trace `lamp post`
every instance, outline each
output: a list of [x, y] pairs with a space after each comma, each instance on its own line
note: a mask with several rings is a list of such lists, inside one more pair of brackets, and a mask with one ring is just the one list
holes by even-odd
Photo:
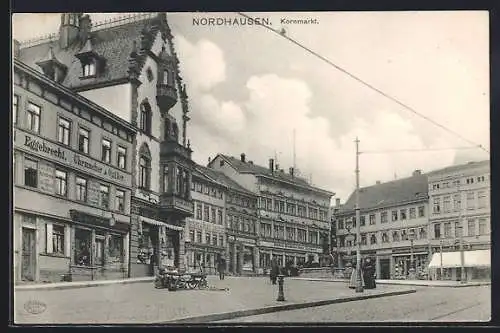
[[460, 279], [461, 283], [466, 283], [466, 277], [464, 258], [463, 239], [463, 235], [462, 214], [462, 203], [461, 205], [462, 199], [460, 189], [460, 180], [456, 181], [457, 187], [457, 193], [459, 197], [459, 202], [458, 221], [456, 225], [456, 228], [459, 232], [459, 244], [460, 256], [461, 270], [461, 274]]
[[444, 280], [443, 273], [443, 240], [444, 239], [440, 238], [440, 279], [443, 280]]
[[410, 261], [409, 278], [410, 280], [414, 280], [415, 278], [415, 271], [414, 258], [413, 247], [415, 236], [415, 231], [414, 229], [410, 229], [409, 237], [410, 241]]
[[356, 168], [355, 172], [356, 176], [356, 206], [355, 210], [356, 216], [356, 287], [355, 292], [363, 292], [363, 286], [361, 272], [361, 243], [360, 238], [361, 240], [360, 223], [360, 204], [359, 191], [360, 187], [359, 182], [359, 154], [360, 156], [359, 147], [359, 140], [357, 136], [355, 141], [356, 145]]

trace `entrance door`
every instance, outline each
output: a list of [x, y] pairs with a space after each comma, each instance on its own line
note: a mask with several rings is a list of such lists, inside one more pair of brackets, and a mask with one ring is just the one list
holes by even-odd
[[380, 264], [380, 278], [383, 279], [390, 279], [390, 259], [381, 259], [379, 260]]
[[24, 280], [34, 281], [35, 279], [35, 230], [26, 228], [22, 228], [22, 248], [21, 279]]

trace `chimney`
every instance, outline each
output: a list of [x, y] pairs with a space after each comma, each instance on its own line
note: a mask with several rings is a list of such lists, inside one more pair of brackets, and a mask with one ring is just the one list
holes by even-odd
[[414, 171], [412, 175], [415, 176], [421, 175], [422, 174], [421, 170], [418, 169]]
[[340, 205], [340, 198], [336, 198], [335, 203], [335, 207], [339, 207]]
[[272, 159], [269, 159], [269, 170], [272, 172], [274, 172], [274, 159], [270, 158]]
[[242, 153], [240, 156], [241, 162], [245, 162], [246, 158], [245, 157], [245, 153]]
[[85, 43], [88, 38], [89, 37], [92, 25], [91, 20], [89, 15], [88, 14], [80, 18], [80, 31], [79, 33], [81, 43]]
[[289, 169], [289, 174], [292, 176], [294, 176], [294, 169], [295, 168], [291, 167]]
[[18, 58], [20, 54], [20, 42], [15, 39], [13, 39], [13, 46], [12, 44], [13, 50], [13, 57]]
[[380, 179], [379, 181], [378, 179], [376, 182], [376, 185], [380, 185], [381, 183]]

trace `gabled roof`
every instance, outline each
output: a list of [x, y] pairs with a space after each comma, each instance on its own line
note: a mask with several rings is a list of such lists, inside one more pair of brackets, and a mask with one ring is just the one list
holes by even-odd
[[[363, 210], [381, 207], [393, 206], [398, 204], [402, 204], [408, 202], [422, 200], [426, 200], [428, 196], [428, 178], [426, 174], [420, 174], [410, 177], [396, 180], [367, 187], [361, 188], [359, 194], [360, 209]], [[354, 212], [356, 200], [356, 190], [349, 197], [345, 204], [340, 209], [340, 213], [350, 211]]]
[[223, 154], [217, 154], [222, 158], [230, 164], [237, 172], [242, 173], [246, 173], [253, 174], [257, 176], [264, 176], [275, 179], [280, 181], [284, 181], [290, 183], [315, 191], [327, 192], [329, 194], [333, 196], [335, 193], [312, 186], [304, 179], [295, 175], [293, 176], [287, 173], [279, 171], [275, 171], [273, 172], [268, 168], [252, 163], [248, 162], [244, 162], [239, 159], [235, 157]]
[[[152, 22], [158, 18], [152, 17], [115, 26], [113, 26], [90, 32], [90, 39], [76, 43], [66, 49], [61, 49], [58, 39], [27, 47], [20, 49], [19, 60], [34, 68], [38, 69], [37, 62], [44, 58], [48, 53], [51, 46], [56, 58], [68, 68], [67, 74], [62, 84], [70, 88], [76, 88], [128, 78], [129, 56], [133, 48], [134, 40], [137, 45], [141, 45], [141, 37], [142, 31], [145, 27], [149, 28], [153, 26]], [[89, 47], [91, 38], [91, 50], [107, 61], [103, 72], [94, 78], [80, 79], [82, 75], [82, 67], [80, 62], [75, 55], [81, 52], [85, 47]], [[158, 26], [150, 31], [155, 35], [158, 30]]]
[[219, 171], [200, 165], [196, 165], [195, 170], [198, 175], [202, 175], [202, 177], [206, 178], [231, 189], [238, 191], [250, 196], [254, 196], [256, 194], [246, 189], [230, 178], [223, 173]]
[[490, 160], [484, 160], [482, 161], [475, 161], [469, 162], [465, 164], [455, 165], [447, 167], [440, 169], [434, 170], [428, 173], [427, 172], [428, 176], [433, 176], [437, 174], [441, 174], [457, 172], [458, 171], [477, 167], [481, 167], [490, 166]]

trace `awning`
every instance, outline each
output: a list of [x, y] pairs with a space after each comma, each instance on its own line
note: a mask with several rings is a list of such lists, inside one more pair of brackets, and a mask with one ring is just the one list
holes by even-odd
[[[475, 250], [471, 251], [464, 251], [464, 267], [491, 267], [491, 257], [490, 250]], [[442, 268], [456, 268], [461, 267], [461, 255], [460, 251], [456, 251], [452, 252], [442, 252]], [[431, 261], [428, 268], [441, 268], [441, 253], [434, 253]]]
[[146, 223], [158, 226], [164, 226], [164, 227], [172, 230], [181, 231], [183, 230], [183, 227], [176, 226], [159, 221], [149, 218], [144, 217], [140, 217], [141, 221]]

